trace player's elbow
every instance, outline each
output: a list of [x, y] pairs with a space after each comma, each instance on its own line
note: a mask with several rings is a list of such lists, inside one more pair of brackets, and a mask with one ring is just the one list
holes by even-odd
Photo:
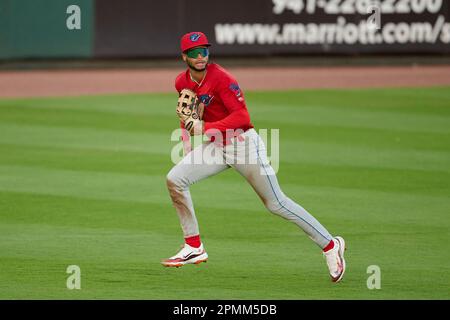
[[250, 123], [250, 116], [247, 110], [248, 109], [242, 109], [240, 113], [240, 117], [241, 121], [242, 121], [241, 126], [248, 126]]

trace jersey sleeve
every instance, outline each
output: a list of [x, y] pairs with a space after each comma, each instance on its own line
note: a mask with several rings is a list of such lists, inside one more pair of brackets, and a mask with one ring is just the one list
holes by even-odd
[[235, 111], [239, 110], [246, 107], [243, 93], [238, 84], [237, 81], [230, 77], [227, 77], [221, 81], [218, 87], [218, 91], [219, 96], [223, 103], [225, 107], [229, 112], [230, 114]]
[[228, 129], [237, 129], [250, 125], [250, 117], [245, 102], [243, 93], [238, 84], [232, 77], [225, 77], [218, 85], [217, 94], [223, 103], [223, 104], [229, 113], [229, 115], [223, 119], [218, 121], [205, 123], [205, 131], [212, 129], [216, 129], [220, 131], [225, 131]]
[[174, 85], [176, 90], [178, 93], [182, 90], [180, 80], [180, 74], [175, 80], [175, 81]]

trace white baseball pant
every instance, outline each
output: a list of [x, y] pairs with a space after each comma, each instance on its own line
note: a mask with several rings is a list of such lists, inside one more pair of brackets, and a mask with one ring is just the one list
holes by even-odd
[[198, 146], [188, 154], [176, 165], [170, 171], [167, 176], [167, 185], [173, 203], [178, 215], [185, 238], [199, 234], [199, 228], [191, 196], [189, 190], [189, 186], [201, 180], [219, 173], [231, 167], [237, 170], [250, 184], [264, 203], [265, 207], [271, 212], [295, 223], [322, 249], [328, 245], [332, 238], [329, 232], [310, 214], [304, 208], [287, 197], [282, 191], [278, 183], [276, 175], [268, 160], [265, 146], [261, 138], [254, 129], [250, 129], [239, 136], [231, 139], [232, 143], [225, 146], [221, 146], [213, 142], [207, 142]]

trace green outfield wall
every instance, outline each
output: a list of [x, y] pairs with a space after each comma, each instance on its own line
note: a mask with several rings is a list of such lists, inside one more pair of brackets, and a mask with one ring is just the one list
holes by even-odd
[[[450, 54], [450, 1], [440, 0], [223, 0], [203, 1], [200, 5], [184, 0], [130, 0], [0, 0], [0, 59], [50, 58], [123, 58], [176, 57], [179, 53], [179, 38], [188, 31], [204, 31], [213, 45], [215, 55], [228, 56], [312, 55], [319, 54], [361, 55], [368, 54]], [[67, 20], [71, 17], [66, 8], [75, 4], [80, 10], [80, 30], [67, 28]]]
[[[91, 57], [93, 52], [93, 33], [94, 1], [90, 0], [0, 0], [0, 58], [53, 58], [76, 57]], [[72, 28], [74, 22], [67, 10], [72, 5], [77, 5], [80, 9], [81, 29], [68, 29], [67, 24], [68, 18]]]

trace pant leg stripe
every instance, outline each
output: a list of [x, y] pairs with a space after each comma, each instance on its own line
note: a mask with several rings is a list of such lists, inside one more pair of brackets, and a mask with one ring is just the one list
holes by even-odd
[[274, 189], [271, 181], [269, 175], [268, 175], [263, 162], [259, 154], [259, 150], [258, 147], [253, 139], [252, 140], [255, 145], [258, 158], [263, 166], [263, 167], [272, 190], [279, 205], [293, 215], [297, 217], [303, 221], [307, 224], [324, 238], [329, 241], [331, 241], [331, 239], [329, 239], [325, 236], [318, 230], [312, 225], [307, 221], [300, 216], [290, 210], [283, 205], [279, 199]]

